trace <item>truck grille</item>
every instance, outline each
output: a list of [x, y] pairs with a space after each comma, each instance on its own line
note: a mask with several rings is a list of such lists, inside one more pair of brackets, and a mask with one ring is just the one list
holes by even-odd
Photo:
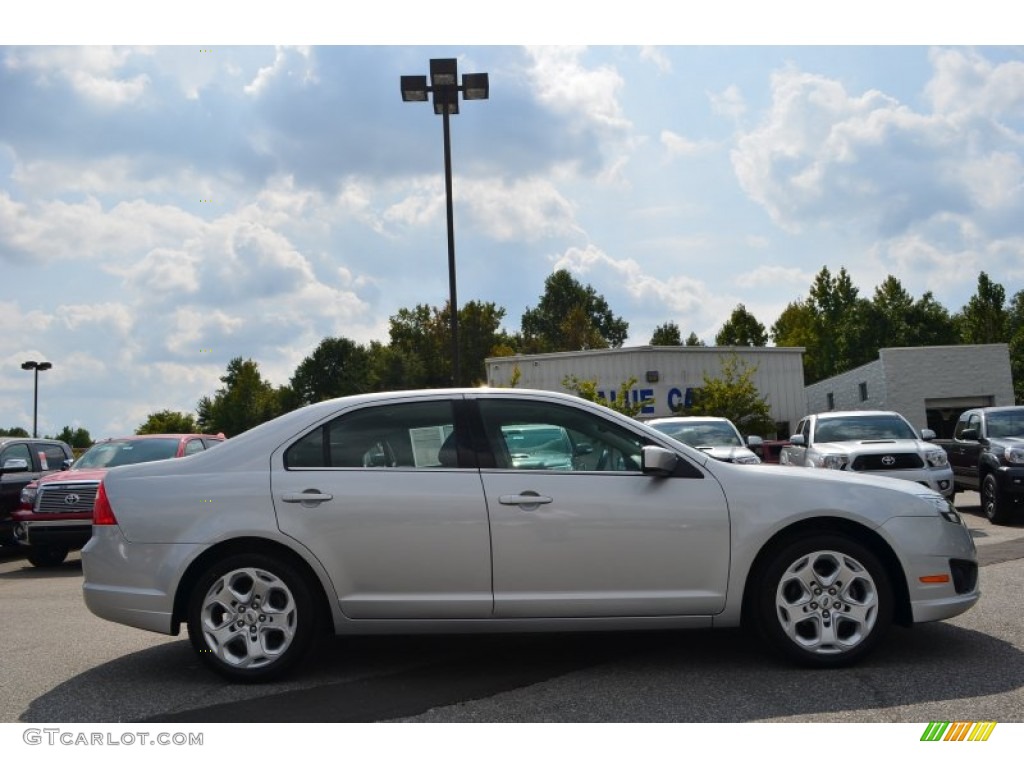
[[855, 457], [851, 467], [855, 471], [881, 471], [911, 469], [918, 469], [924, 466], [923, 460], [917, 453], [888, 453], [884, 454], [873, 454]]
[[53, 514], [91, 512], [98, 489], [98, 483], [78, 483], [72, 484], [61, 483], [57, 484], [43, 484], [39, 487], [36, 499], [35, 512], [39, 514]]

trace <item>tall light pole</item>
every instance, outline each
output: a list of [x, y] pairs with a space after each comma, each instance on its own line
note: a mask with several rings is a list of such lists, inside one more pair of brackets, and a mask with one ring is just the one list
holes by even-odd
[[449, 114], [459, 114], [459, 92], [467, 100], [489, 99], [489, 79], [487, 73], [465, 74], [459, 86], [456, 59], [430, 59], [430, 85], [426, 76], [401, 76], [402, 101], [428, 101], [428, 94], [433, 94], [434, 113], [443, 116], [443, 130], [447, 223], [450, 321], [452, 352], [452, 386], [460, 386], [461, 378], [458, 331], [458, 312], [455, 259]]
[[26, 361], [20, 366], [24, 370], [34, 370], [34, 398], [33, 421], [33, 438], [38, 438], [37, 424], [38, 404], [38, 380], [39, 372], [51, 369], [53, 365], [49, 362]]

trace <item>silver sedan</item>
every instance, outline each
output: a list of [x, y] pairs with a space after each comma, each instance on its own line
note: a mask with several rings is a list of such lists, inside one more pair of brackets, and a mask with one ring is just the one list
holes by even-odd
[[113, 469], [97, 495], [92, 538], [83, 550], [84, 594], [88, 607], [101, 618], [156, 632], [176, 634], [184, 622], [199, 659], [232, 680], [260, 681], [282, 676], [303, 659], [320, 631], [342, 634], [640, 629], [754, 625], [765, 642], [798, 663], [834, 667], [858, 661], [876, 645], [890, 624], [943, 620], [968, 610], [979, 598], [976, 550], [953, 505], [925, 487], [894, 479], [722, 463], [630, 418], [572, 396], [529, 390], [465, 389], [370, 394], [322, 402], [279, 417], [194, 457]]

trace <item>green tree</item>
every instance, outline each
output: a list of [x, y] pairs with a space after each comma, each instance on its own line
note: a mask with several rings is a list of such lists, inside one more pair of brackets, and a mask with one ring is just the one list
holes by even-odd
[[1010, 304], [1007, 315], [1007, 322], [1008, 340], [1011, 368], [1016, 404], [1024, 406], [1024, 289], [1015, 294]]
[[222, 432], [230, 438], [281, 414], [278, 391], [261, 376], [257, 363], [251, 359], [245, 360], [238, 356], [228, 363], [226, 374], [220, 379], [224, 386], [217, 390], [213, 397], [203, 396], [197, 406], [197, 426], [203, 433], [215, 433]]
[[614, 315], [604, 297], [598, 294], [592, 286], [579, 283], [568, 270], [562, 269], [550, 274], [545, 282], [545, 288], [536, 307], [527, 310], [522, 316], [521, 327], [526, 352], [552, 352], [607, 347], [621, 347], [627, 337], [628, 322]]
[[291, 393], [279, 392], [278, 399], [282, 406], [294, 404], [300, 406], [342, 396], [367, 392], [371, 390], [370, 364], [371, 360], [369, 350], [346, 337], [329, 337], [322, 340], [315, 350], [298, 365], [290, 381]]
[[53, 439], [61, 440], [71, 446], [72, 448], [84, 450], [92, 445], [93, 441], [88, 430], [81, 427], [73, 428], [69, 426], [64, 426], [62, 430], [55, 435]]
[[194, 415], [165, 409], [148, 415], [146, 420], [136, 430], [136, 434], [142, 435], [147, 434], [192, 434], [197, 433], [198, 429]]
[[979, 275], [976, 292], [962, 309], [957, 318], [962, 344], [983, 344], [1007, 342], [1009, 317], [1005, 306], [1006, 296], [1004, 286], [993, 282], [983, 270]]
[[21, 427], [12, 427], [5, 429], [0, 429], [0, 436], [17, 437], [30, 437], [30, 433]]
[[616, 393], [614, 398], [608, 398], [599, 394], [597, 379], [580, 379], [574, 375], [568, 375], [562, 381], [562, 386], [567, 390], [586, 400], [603, 405], [632, 418], [636, 418], [641, 414], [644, 407], [650, 404], [650, 400], [635, 402], [631, 401], [630, 394], [637, 382], [637, 378], [633, 377], [622, 383]]
[[777, 428], [771, 417], [770, 406], [752, 382], [758, 367], [746, 364], [736, 354], [722, 358], [722, 373], [717, 378], [704, 373], [702, 386], [694, 392], [693, 405], [689, 408], [679, 408], [679, 412], [687, 416], [714, 416], [728, 418], [745, 434], [755, 434], [774, 437]]
[[[381, 389], [428, 387], [446, 387], [452, 385], [451, 337], [449, 308], [447, 302], [443, 308], [418, 305], [411, 309], [402, 308], [390, 319], [390, 345], [394, 353], [401, 356], [401, 361], [375, 350], [375, 369], [380, 378]], [[499, 328], [506, 310], [490, 302], [469, 301], [459, 309], [459, 340], [461, 380], [457, 385], [468, 385], [486, 381], [485, 358], [495, 350], [508, 348], [513, 340]]]
[[683, 343], [679, 326], [673, 322], [667, 322], [655, 328], [649, 343], [652, 346], [681, 346]]
[[701, 339], [693, 332], [691, 331], [684, 343], [684, 346], [691, 347], [702, 347], [706, 346], [705, 342]]
[[762, 347], [767, 344], [768, 336], [763, 325], [740, 303], [733, 311], [729, 319], [715, 337], [715, 343], [719, 346], [739, 346]]

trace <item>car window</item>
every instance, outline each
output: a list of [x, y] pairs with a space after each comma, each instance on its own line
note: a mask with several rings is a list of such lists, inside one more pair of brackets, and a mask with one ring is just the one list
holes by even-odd
[[28, 445], [24, 443], [17, 443], [4, 449], [0, 454], [0, 468], [10, 459], [21, 459], [27, 461], [30, 471], [33, 467], [30, 451]]
[[487, 438], [495, 455], [497, 467], [505, 469], [557, 471], [561, 472], [600, 471], [639, 471], [641, 447], [649, 441], [627, 429], [588, 412], [555, 404], [524, 400], [480, 399], [479, 404]]
[[45, 460], [45, 464], [44, 469], [54, 469], [58, 470], [62, 469], [63, 462], [70, 457], [66, 455], [64, 450], [61, 446], [52, 444], [45, 444], [36, 446], [41, 456], [40, 458]]
[[798, 429], [799, 435], [800, 433], [804, 437], [805, 445], [810, 445], [810, 421], [809, 419], [802, 422], [802, 426]]
[[724, 422], [714, 422], [689, 421], [685, 422], [668, 422], [656, 424], [652, 424], [655, 428], [688, 445], [699, 448], [720, 446], [735, 447], [742, 446], [743, 442], [731, 424]]
[[916, 439], [917, 435], [911, 426], [897, 415], [880, 414], [882, 415], [862, 415], [819, 419], [815, 431], [815, 441], [819, 443], [873, 440]]
[[179, 438], [149, 438], [145, 439], [117, 439], [95, 444], [79, 458], [75, 465], [76, 469], [113, 467], [173, 458], [178, 454]]
[[287, 449], [284, 459], [287, 469], [332, 467], [343, 468], [371, 468], [433, 469], [458, 467], [458, 460], [452, 404], [449, 400], [440, 400], [369, 407], [345, 414], [310, 432]]
[[195, 438], [186, 443], [184, 454], [186, 456], [194, 454], [203, 451], [205, 447], [201, 439]]

